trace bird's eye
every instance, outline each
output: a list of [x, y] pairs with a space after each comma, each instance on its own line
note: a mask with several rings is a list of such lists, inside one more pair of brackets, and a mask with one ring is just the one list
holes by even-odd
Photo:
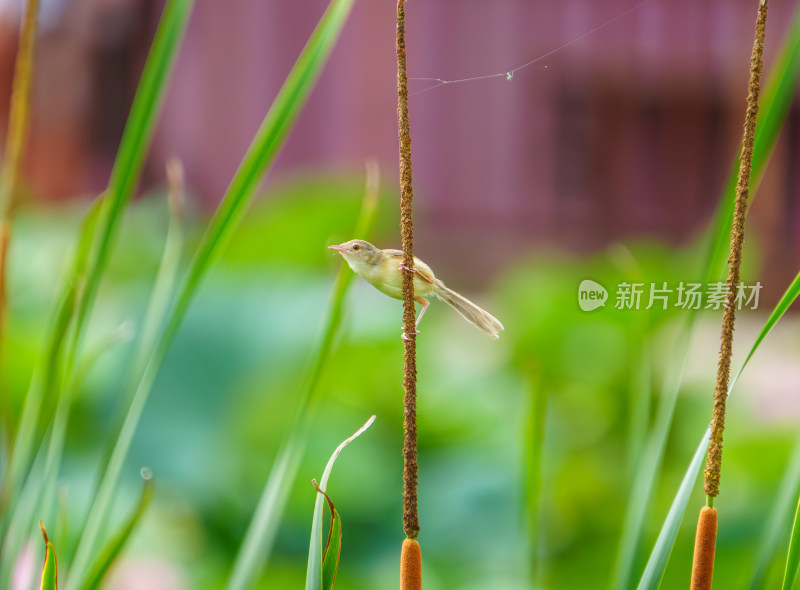
[[360, 249], [360, 246], [357, 244], [356, 244], [352, 246], [352, 249], [355, 251]]

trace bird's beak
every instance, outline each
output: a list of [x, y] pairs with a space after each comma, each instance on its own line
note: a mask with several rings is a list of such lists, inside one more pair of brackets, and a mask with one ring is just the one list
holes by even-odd
[[340, 245], [332, 245], [328, 248], [334, 250], [340, 253], [344, 253], [346, 251], [344, 247]]

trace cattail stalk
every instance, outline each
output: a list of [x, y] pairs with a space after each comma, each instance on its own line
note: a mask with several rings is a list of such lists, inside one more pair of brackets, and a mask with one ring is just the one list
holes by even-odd
[[[403, 456], [404, 460], [403, 521], [405, 533], [409, 539], [416, 539], [419, 532], [417, 505], [417, 436], [416, 413], [416, 341], [413, 272], [404, 272], [402, 277], [404, 341], [404, 434]], [[401, 233], [404, 265], [408, 269], [413, 269], [414, 260], [413, 249], [413, 203], [411, 149], [406, 62], [404, 0], [397, 0], [397, 31], [396, 36], [399, 134], [400, 153], [401, 219]]]
[[732, 354], [735, 313], [735, 297], [739, 282], [745, 221], [749, 196], [755, 134], [758, 111], [768, 4], [767, 0], [760, 0], [750, 67], [746, 113], [735, 199], [728, 265], [727, 291], [723, 313], [720, 356], [718, 366], [712, 414], [711, 431], [704, 474], [704, 488], [707, 498], [707, 506], [701, 509], [697, 527], [690, 590], [710, 590], [712, 584], [717, 526], [717, 512], [713, 505], [714, 499], [719, 493], [722, 453], [722, 447]]
[[723, 313], [720, 356], [714, 398], [711, 432], [706, 461], [704, 490], [709, 499], [709, 505], [718, 494], [722, 453], [722, 443], [731, 364], [735, 315], [735, 297], [739, 280], [745, 220], [748, 202], [754, 143], [762, 69], [762, 59], [765, 35], [768, 2], [763, 0], [759, 6], [754, 45], [752, 52], [746, 114], [742, 144], [731, 235], [727, 291]]
[[[407, 538], [403, 543], [401, 552], [400, 585], [401, 590], [421, 590], [421, 555], [420, 544], [416, 541], [419, 531], [417, 503], [417, 434], [416, 411], [416, 345], [414, 275], [411, 271], [402, 273], [404, 343], [404, 435], [403, 456], [404, 460], [403, 481], [403, 526]], [[397, 55], [398, 120], [400, 155], [401, 216], [400, 220], [404, 266], [408, 269], [414, 268], [413, 241], [413, 202], [411, 144], [408, 99], [405, 36], [405, 0], [397, 0], [396, 51]]]

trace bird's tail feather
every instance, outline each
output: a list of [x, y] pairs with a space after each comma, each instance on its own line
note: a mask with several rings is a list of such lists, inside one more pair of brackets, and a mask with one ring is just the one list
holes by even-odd
[[504, 328], [500, 321], [490, 314], [463, 296], [441, 284], [436, 291], [438, 298], [445, 302], [458, 312], [463, 318], [483, 331], [493, 339], [498, 339], [500, 333]]

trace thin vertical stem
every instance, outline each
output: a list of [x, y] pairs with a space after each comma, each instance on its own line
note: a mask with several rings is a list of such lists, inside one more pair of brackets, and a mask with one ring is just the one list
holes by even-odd
[[33, 59], [36, 29], [36, 18], [39, 4], [38, 0], [28, 0], [25, 5], [25, 10], [21, 26], [19, 45], [16, 61], [9, 117], [9, 128], [7, 136], [2, 178], [0, 182], [0, 206], [4, 223], [10, 217], [17, 196], [22, 158], [29, 128], [32, 85]]
[[[11, 232], [11, 216], [18, 196], [23, 154], [30, 124], [30, 112], [33, 72], [33, 61], [39, 0], [27, 0], [21, 25], [18, 52], [16, 58], [9, 116], [9, 121], [0, 186], [0, 352], [4, 335], [7, 303], [7, 270], [8, 248]], [[0, 406], [3, 416], [9, 416], [7, 409], [7, 396], [0, 394]]]
[[548, 384], [542, 377], [538, 366], [532, 365], [527, 368], [529, 387], [529, 399], [525, 422], [525, 442], [523, 471], [524, 471], [523, 506], [527, 519], [528, 549], [528, 560], [529, 576], [531, 587], [541, 587], [540, 557], [541, 521], [541, 498], [543, 486], [543, 464], [548, 398]]
[[[417, 436], [416, 413], [416, 341], [413, 272], [402, 272], [404, 340], [404, 434], [403, 456], [404, 460], [403, 523], [407, 538], [415, 539], [419, 532], [417, 504]], [[408, 269], [413, 269], [414, 264], [413, 245], [413, 204], [411, 147], [406, 62], [404, 0], [397, 0], [397, 34], [396, 38], [397, 60], [398, 108], [400, 155], [401, 214], [401, 230], [404, 265]]]

